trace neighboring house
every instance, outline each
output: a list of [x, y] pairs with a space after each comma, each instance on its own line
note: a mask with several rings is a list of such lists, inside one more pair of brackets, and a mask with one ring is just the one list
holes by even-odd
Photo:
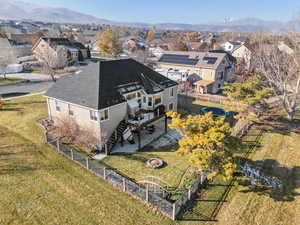
[[241, 44], [240, 42], [227, 41], [227, 42], [221, 44], [221, 48], [226, 51], [231, 52], [238, 46], [242, 45]]
[[81, 73], [70, 76], [66, 76], [60, 79], [49, 89], [45, 95], [47, 99], [49, 118], [55, 124], [66, 118], [72, 118], [80, 127], [91, 130], [99, 140], [99, 147], [107, 153], [110, 153], [115, 144], [122, 139], [125, 129], [130, 128], [134, 128], [138, 131], [148, 123], [164, 116], [167, 111], [177, 111], [177, 83], [165, 77], [146, 66], [132, 59], [124, 59], [122, 60], [102, 61], [95, 63], [90, 63]]
[[240, 44], [242, 45], [235, 46], [235, 47], [231, 52], [232, 56], [236, 58], [238, 63], [243, 63], [245, 64], [247, 69], [249, 69], [251, 63], [252, 51], [250, 47], [249, 47], [245, 44]]
[[55, 38], [41, 37], [37, 42], [37, 43], [33, 46], [32, 51], [37, 56], [36, 52], [39, 51], [43, 51], [45, 50], [55, 52], [58, 47], [62, 47], [68, 49], [72, 59], [72, 61], [76, 62], [78, 61], [82, 61], [87, 58], [88, 58], [88, 54], [87, 53], [88, 49], [80, 43], [78, 42], [71, 42], [69, 39], [65, 38]]
[[0, 58], [4, 58], [9, 59], [10, 63], [11, 63], [15, 62], [16, 58], [32, 55], [31, 50], [32, 46], [29, 44], [19, 43], [15, 41], [10, 40], [6, 38], [0, 38]]
[[[160, 71], [164, 70], [167, 74], [167, 77], [176, 81], [188, 81], [193, 83], [195, 87], [197, 92], [204, 94], [205, 93], [216, 93], [220, 91], [223, 86], [225, 81], [229, 81], [232, 75], [234, 67], [233, 68], [232, 63], [229, 59], [227, 53], [209, 52], [165, 52], [159, 60], [158, 59], [157, 66], [158, 66], [157, 70]], [[178, 72], [181, 72], [182, 76], [182, 80], [178, 80]], [[175, 76], [173, 77], [173, 73]]]
[[293, 47], [289, 44], [285, 43], [284, 41], [280, 41], [278, 45], [278, 49], [281, 51], [286, 53], [290, 55], [294, 54], [295, 51], [294, 51]]
[[186, 41], [185, 43], [189, 51], [201, 51], [203, 48], [203, 46], [206, 46], [206, 43], [200, 42], [194, 42]]
[[123, 42], [122, 46], [123, 50], [131, 52], [133, 52], [137, 50], [143, 50], [149, 47], [142, 41], [138, 39], [132, 38]]
[[157, 47], [150, 47], [149, 50], [150, 54], [154, 56], [159, 58], [160, 57], [161, 57], [166, 50], [167, 46], [165, 47], [159, 46]]

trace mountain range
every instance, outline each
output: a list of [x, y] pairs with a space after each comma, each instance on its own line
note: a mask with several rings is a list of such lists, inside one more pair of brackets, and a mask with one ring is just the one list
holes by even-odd
[[296, 22], [294, 21], [285, 22], [275, 21], [267, 21], [255, 18], [247, 18], [232, 20], [225, 22], [205, 24], [191, 24], [169, 23], [160, 23], [156, 24], [142, 23], [130, 23], [113, 21], [99, 18], [86, 14], [78, 12], [65, 8], [57, 8], [25, 2], [17, 0], [0, 0], [0, 18], [2, 19], [27, 20], [62, 23], [80, 23], [84, 24], [88, 23], [105, 24], [124, 26], [130, 26], [144, 28], [155, 27], [159, 29], [182, 30], [190, 30], [201, 31], [205, 30], [214, 31], [237, 31], [244, 32], [242, 31], [263, 30], [273, 32], [288, 32], [296, 29]]

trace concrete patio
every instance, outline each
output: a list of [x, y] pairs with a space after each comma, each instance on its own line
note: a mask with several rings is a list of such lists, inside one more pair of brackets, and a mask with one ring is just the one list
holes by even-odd
[[[166, 135], [165, 132], [165, 120], [166, 119], [162, 118], [148, 125], [154, 125], [155, 127], [155, 131], [151, 135], [148, 131], [144, 130], [141, 131], [141, 148], [142, 148], [149, 145], [153, 147], [161, 147], [167, 145], [176, 143], [180, 136], [175, 130], [172, 130], [168, 128], [168, 131]], [[131, 145], [128, 141], [124, 141], [123, 146], [119, 143], [115, 146], [112, 152], [112, 154], [119, 153], [126, 153], [135, 152], [139, 150], [138, 142], [138, 138], [137, 134], [134, 134], [134, 139], [135, 143]]]

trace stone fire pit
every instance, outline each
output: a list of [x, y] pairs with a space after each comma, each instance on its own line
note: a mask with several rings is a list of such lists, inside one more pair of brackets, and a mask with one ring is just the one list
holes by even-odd
[[164, 163], [162, 160], [156, 158], [152, 158], [148, 160], [147, 163], [146, 162], [148, 168], [157, 169], [162, 167]]

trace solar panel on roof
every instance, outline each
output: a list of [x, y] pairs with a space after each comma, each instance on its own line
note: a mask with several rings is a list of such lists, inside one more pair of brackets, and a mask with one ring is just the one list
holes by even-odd
[[168, 54], [164, 54], [160, 59], [159, 61], [161, 62], [170, 63], [180, 64], [195, 65], [198, 63], [198, 59], [195, 59], [189, 58], [189, 55], [184, 55]]
[[216, 57], [204, 57], [203, 60], [208, 62], [206, 63], [209, 64], [216, 64], [214, 63], [218, 60], [217, 59]]

